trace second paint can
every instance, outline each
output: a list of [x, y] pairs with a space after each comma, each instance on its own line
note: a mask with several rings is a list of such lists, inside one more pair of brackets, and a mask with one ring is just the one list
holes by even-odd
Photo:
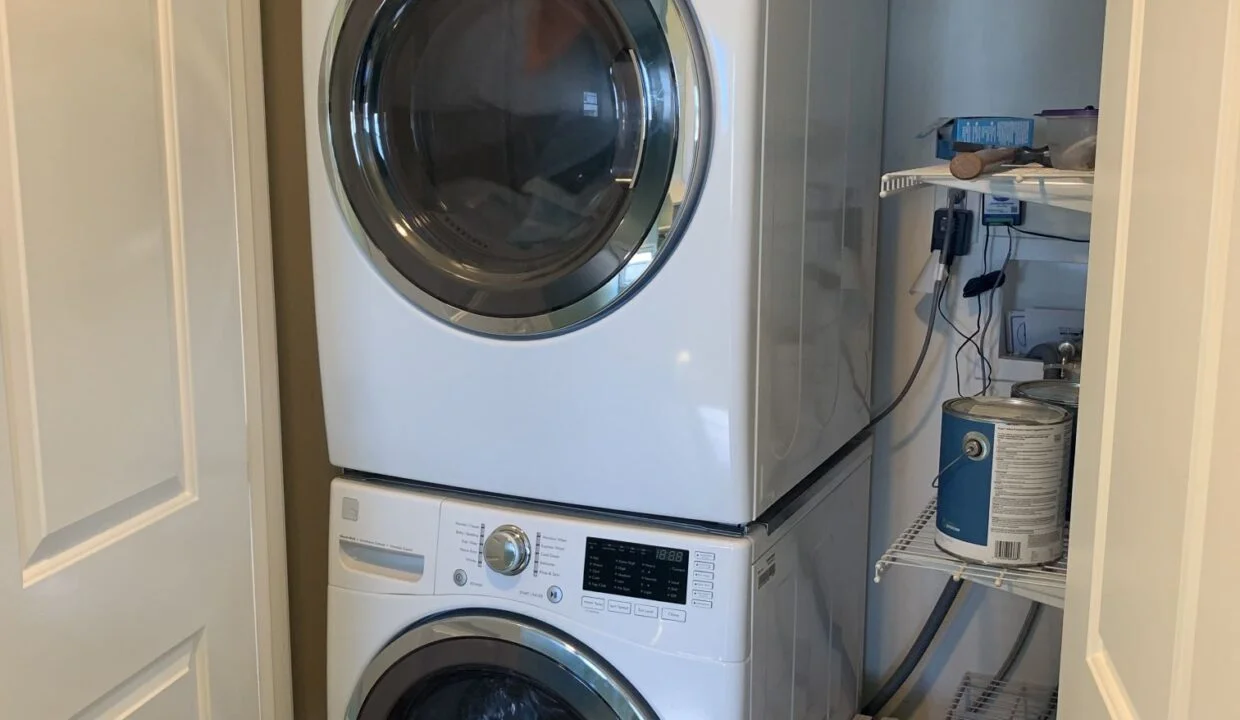
[[970, 561], [994, 565], [1015, 566], [1040, 565], [1057, 561], [1063, 554], [1067, 438], [1072, 429], [1072, 416], [1062, 408], [1027, 399], [973, 397], [953, 399], [943, 404], [935, 543], [944, 551]]
[[1076, 426], [1080, 388], [1079, 381], [1066, 379], [1050, 379], [1021, 382], [1013, 385], [1011, 392], [1012, 397], [1039, 401], [1060, 407], [1069, 412], [1073, 421], [1073, 428], [1069, 438], [1068, 455], [1066, 459], [1067, 473], [1067, 491], [1065, 501], [1065, 516], [1070, 517], [1076, 436]]

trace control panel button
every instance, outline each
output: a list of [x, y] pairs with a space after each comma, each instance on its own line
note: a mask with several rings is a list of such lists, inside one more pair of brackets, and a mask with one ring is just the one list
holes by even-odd
[[692, 594], [693, 599], [698, 600], [713, 600], [713, 592], [700, 590], [694, 590]]
[[714, 581], [714, 572], [697, 571], [693, 573], [693, 580], [710, 581]]
[[563, 590], [558, 586], [553, 585], [549, 587], [546, 593], [547, 599], [553, 604], [557, 604], [561, 602], [563, 598]]
[[615, 600], [608, 600], [607, 605], [607, 610], [612, 613], [623, 614], [632, 614], [632, 603], [627, 601]]
[[712, 572], [715, 570], [715, 566], [713, 562], [701, 562], [699, 561], [694, 563], [694, 571], [703, 571]]
[[634, 609], [634, 614], [640, 617], [651, 618], [658, 618], [658, 611], [656, 607], [642, 604], [635, 604]]
[[696, 599], [692, 601], [693, 606], [695, 607], [708, 609], [713, 607], [713, 602], [706, 600], [696, 600]]
[[695, 557], [697, 560], [708, 561], [713, 562], [716, 558], [715, 553], [709, 552], [700, 551], [695, 553]]
[[709, 582], [701, 581], [693, 581], [693, 588], [696, 590], [713, 590], [713, 583]]
[[464, 570], [458, 569], [453, 572], [453, 582], [458, 586], [464, 587], [468, 581], [468, 575]]
[[596, 612], [601, 612], [605, 610], [605, 603], [602, 598], [587, 596], [583, 596], [581, 602], [582, 607], [586, 610]]
[[661, 618], [664, 620], [683, 623], [686, 622], [686, 613], [684, 610], [669, 608], [663, 608], [661, 611]]

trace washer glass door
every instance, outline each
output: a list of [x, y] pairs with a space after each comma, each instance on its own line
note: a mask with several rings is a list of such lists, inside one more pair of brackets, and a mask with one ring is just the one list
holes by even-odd
[[462, 327], [493, 335], [533, 335], [562, 330], [599, 315], [660, 265], [676, 240], [673, 230], [690, 211], [704, 170], [703, 140], [704, 56], [692, 16], [681, 0], [344, 0], [328, 43], [324, 68], [325, 144], [342, 208], [370, 255], [396, 288], [425, 310]]
[[[530, 720], [593, 720], [571, 706], [568, 700], [557, 696], [554, 691], [529, 678], [509, 672], [483, 668], [469, 668], [425, 680], [422, 687], [415, 688], [385, 717], [389, 720]], [[597, 717], [610, 719], [616, 717], [613, 712]]]
[[594, 656], [582, 644], [548, 626], [523, 617], [502, 613], [447, 615], [407, 630], [380, 653], [362, 675], [349, 706], [347, 720], [659, 720], [638, 693], [603, 660]]

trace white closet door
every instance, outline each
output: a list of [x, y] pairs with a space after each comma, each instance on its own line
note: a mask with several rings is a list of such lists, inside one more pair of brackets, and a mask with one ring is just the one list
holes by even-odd
[[273, 716], [269, 686], [260, 694], [260, 665], [268, 678], [273, 651], [264, 618], [272, 611], [266, 574], [255, 580], [255, 558], [266, 573], [267, 539], [252, 519], [251, 471], [262, 415], [255, 396], [258, 341], [254, 292], [249, 123], [244, 104], [241, 2], [196, 0], [0, 0], [0, 642], [0, 718], [39, 720], [94, 718], [245, 720]]
[[1240, 618], [1235, 609], [1240, 586], [1240, 340], [1240, 0], [1109, 0], [1102, 94], [1103, 125], [1090, 261], [1087, 337], [1078, 446], [1059, 717], [1068, 720], [1237, 717], [1235, 679], [1240, 667]]

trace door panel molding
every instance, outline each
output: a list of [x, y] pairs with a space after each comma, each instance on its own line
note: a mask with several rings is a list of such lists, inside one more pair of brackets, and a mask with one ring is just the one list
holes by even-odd
[[[1111, 655], [1104, 649], [1093, 653], [1089, 658], [1088, 663], [1093, 679], [1099, 690], [1111, 718], [1135, 718], [1139, 716], [1124, 685], [1111, 660]], [[1101, 643], [1100, 638], [1094, 638], [1097, 642]]]
[[[71, 566], [79, 560], [133, 535], [192, 504], [197, 498], [183, 486], [181, 478], [173, 477], [167, 479], [68, 525], [47, 533], [46, 525], [39, 526], [40, 536], [22, 571], [23, 588], [27, 588]], [[19, 517], [19, 527], [29, 532], [29, 527]]]
[[1208, 516], [1212, 482], [1227, 481], [1217, 462], [1216, 448], [1224, 451], [1229, 440], [1226, 429], [1219, 438], [1219, 429], [1228, 427], [1219, 417], [1219, 399], [1222, 373], [1235, 372], [1237, 357], [1224, 358], [1228, 316], [1227, 293], [1232, 259], [1231, 246], [1237, 239], [1237, 219], [1234, 205], [1240, 186], [1238, 176], [1240, 169], [1240, 2], [1229, 0], [1223, 43], [1219, 113], [1203, 295], [1203, 319], [1198, 344], [1198, 377], [1191, 456], [1188, 472], [1187, 503], [1180, 575], [1181, 607], [1177, 619], [1170, 698], [1171, 717], [1187, 717], [1192, 704], [1194, 662], [1197, 648], [1207, 536], [1210, 529]]
[[[1061, 716], [1077, 718], [1191, 717], [1223, 698], [1226, 683], [1203, 684], [1200, 673], [1235, 668], [1218, 658], [1228, 623], [1208, 614], [1226, 572], [1215, 559], [1223, 518], [1218, 502], [1233, 474], [1235, 422], [1227, 413], [1238, 398], [1226, 390], [1240, 353], [1228, 339], [1236, 334], [1226, 291], [1238, 271], [1232, 245], [1240, 241], [1240, 218], [1233, 208], [1240, 191], [1240, 0], [1108, 0], [1101, 105], [1103, 109], [1093, 224], [1086, 326], [1093, 341], [1085, 361], [1061, 679]], [[1170, 127], [1198, 139], [1191, 150], [1179, 153], [1164, 140]]]
[[[131, 717], [135, 720], [220, 715], [291, 720], [292, 713], [278, 400], [258, 0], [199, 3], [147, 0], [88, 6], [100, 15], [45, 15], [36, 0], [0, 0], [0, 469], [0, 614], [19, 621], [17, 642], [0, 654], [0, 715], [68, 718]], [[116, 362], [95, 360], [100, 348], [75, 333], [80, 324], [93, 333], [132, 332], [139, 343], [119, 347], [127, 335], [107, 346]], [[84, 284], [62, 274], [61, 262], [115, 260]], [[93, 481], [101, 464], [134, 470]], [[41, 116], [26, 103], [33, 97], [57, 103]], [[126, 279], [136, 275], [145, 293], [134, 302]], [[119, 450], [103, 436], [110, 433], [137, 443]], [[73, 320], [102, 308], [108, 312], [92, 323]], [[84, 80], [95, 73], [116, 79], [117, 86]], [[211, 601], [193, 581], [211, 577]], [[44, 347], [84, 347], [67, 355]], [[56, 381], [90, 379], [80, 389]], [[36, 653], [22, 649], [21, 643], [45, 643]], [[82, 427], [90, 444], [74, 443]]]
[[177, 645], [122, 683], [109, 693], [74, 716], [71, 720], [110, 720], [114, 718], [139, 718], [144, 710], [168, 695], [170, 690], [179, 684], [191, 684], [192, 693], [184, 691], [176, 694], [182, 700], [193, 699], [192, 713], [186, 713], [184, 707], [178, 707], [176, 717], [191, 720], [211, 717], [208, 692], [206, 640], [204, 628]]
[[[37, 383], [35, 375], [26, 267], [25, 238], [21, 233], [20, 200], [14, 192], [11, 230], [15, 240], [0, 247], [0, 285], [5, 289], [0, 311], [3, 344], [0, 348], [0, 358], [6, 371], [6, 412], [10, 420], [10, 440], [14, 461], [13, 471], [19, 512], [16, 518], [24, 588], [37, 583], [76, 561], [128, 536], [192, 503], [196, 496], [196, 475], [194, 463], [193, 423], [188, 374], [187, 337], [181, 339], [177, 353], [183, 373], [179, 399], [182, 434], [182, 473], [153, 482], [149, 486], [68, 522], [49, 522], [41, 449]], [[11, 94], [3, 99], [5, 112], [11, 119]], [[173, 281], [182, 291], [185, 283]], [[17, 138], [10, 132], [10, 145]]]
[[[5, 21], [0, 46], [6, 91], [3, 98], [6, 150], [12, 168], [9, 240], [0, 251], [0, 280], [3, 284], [3, 344], [0, 354], [6, 368], [7, 407], [14, 460], [14, 479], [18, 505], [17, 526], [23, 588], [30, 586], [192, 503], [197, 491], [193, 409], [189, 359], [183, 238], [180, 221], [179, 167], [171, 56], [171, 24], [169, 0], [159, 0], [152, 9], [152, 43], [160, 73], [157, 99], [162, 118], [160, 146], [165, 166], [162, 191], [167, 202], [168, 266], [164, 270], [175, 309], [174, 316], [158, 322], [172, 326], [156, 329], [156, 333], [171, 330], [176, 389], [175, 406], [162, 409], [180, 424], [180, 458], [163, 458], [180, 466], [174, 475], [128, 481], [113, 498], [97, 494], [65, 505], [66, 494], [49, 491], [48, 483], [60, 482], [60, 474], [49, 474], [44, 455], [49, 440], [60, 451], [69, 446], [88, 452], [89, 423], [65, 422], [64, 397], [54, 400], [59, 412], [46, 419], [40, 411], [40, 385], [48, 381], [54, 386], [67, 379], [47, 367], [47, 357], [69, 348], [88, 354], [92, 341], [55, 309], [46, 320], [55, 324], [48, 347], [41, 348], [32, 327], [36, 315], [44, 318], [31, 295], [30, 237], [25, 223], [19, 150], [18, 89], [13, 80], [13, 54], [6, 3], [0, 5]], [[65, 246], [65, 231], [42, 222], [45, 248], [37, 260], [49, 264]], [[103, 456], [101, 472], [126, 475], [129, 458], [123, 447], [117, 456]], [[151, 169], [139, 163], [132, 171], [135, 186], [153, 179], [138, 177]], [[158, 266], [134, 263], [126, 267], [130, 277]], [[51, 192], [46, 175], [36, 174], [34, 189]], [[151, 378], [153, 397], [163, 395], [162, 375]], [[36, 355], [44, 356], [43, 377], [36, 370]], [[150, 428], [132, 425], [126, 430], [137, 436]], [[163, 283], [146, 278], [148, 292]], [[122, 314], [135, 300], [117, 302]], [[35, 198], [38, 207], [47, 208], [47, 198]], [[118, 170], [117, 183], [127, 182], [123, 170]], [[127, 443], [141, 447], [142, 440], [131, 437]], [[48, 268], [41, 268], [39, 276], [47, 278]], [[44, 97], [54, 94], [51, 89], [42, 89]], [[151, 251], [149, 242], [138, 250]], [[162, 365], [159, 357], [147, 361]]]
[[[1128, 244], [1133, 198], [1133, 179], [1137, 139], [1136, 123], [1121, 122], [1119, 129], [1110, 124], [1100, 131], [1114, 135], [1117, 128], [1121, 138], [1118, 171], [1114, 200], [1115, 205], [1111, 283], [1108, 301], [1111, 316], [1105, 343], [1107, 348], [1121, 348]], [[1115, 711], [1131, 707], [1131, 701], [1114, 666], [1099, 628], [1107, 531], [1107, 517], [1105, 512], [1096, 516], [1091, 546], [1092, 556], [1091, 576], [1101, 579], [1091, 586], [1086, 642], [1089, 653], [1088, 664], [1108, 706]], [[1114, 436], [1116, 417], [1114, 399], [1118, 392], [1119, 352], [1111, 352], [1106, 356], [1105, 397], [1111, 399], [1102, 408], [1102, 436], [1104, 440], [1098, 460], [1097, 483], [1097, 507], [1106, 508], [1110, 503]], [[1129, 46], [1126, 61], [1126, 81], [1122, 118], [1134, 117], [1138, 111], [1143, 30], [1145, 19], [1145, 0], [1132, 0], [1130, 4]], [[1112, 7], [1108, 5], [1108, 42], [1112, 21]], [[1098, 157], [1098, 167], [1103, 168], [1103, 158]], [[1074, 542], [1073, 550], [1077, 550], [1081, 543]], [[1091, 252], [1090, 261], [1095, 260], [1097, 254]], [[1096, 219], [1093, 233], [1099, 226]], [[1077, 559], [1084, 553], [1075, 552]], [[1104, 63], [1103, 74], [1108, 72]]]

